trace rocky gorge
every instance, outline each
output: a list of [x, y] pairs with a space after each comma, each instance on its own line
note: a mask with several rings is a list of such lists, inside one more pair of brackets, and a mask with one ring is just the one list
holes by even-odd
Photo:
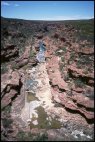
[[[1, 43], [2, 46], [1, 51], [1, 105], [2, 109], [1, 116], [1, 134], [2, 140], [13, 141], [20, 141], [18, 140], [31, 141], [39, 140], [48, 141], [94, 141], [94, 51], [93, 34], [93, 30], [87, 33], [88, 28], [84, 28], [85, 32], [84, 37], [86, 38], [80, 37], [84, 35], [81, 30], [81, 26], [88, 25], [90, 24], [93, 29], [93, 21], [72, 21], [46, 22], [34, 21], [11, 19], [2, 18], [2, 26], [1, 34], [2, 32]], [[39, 42], [43, 42], [45, 49], [43, 56], [44, 56], [44, 60], [39, 60], [38, 56], [40, 51], [40, 47]], [[85, 34], [89, 36], [85, 37]]]

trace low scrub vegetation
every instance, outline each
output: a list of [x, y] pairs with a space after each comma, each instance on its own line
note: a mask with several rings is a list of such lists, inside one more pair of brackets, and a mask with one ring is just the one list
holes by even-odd
[[83, 88], [84, 84], [80, 79], [75, 79], [75, 86], [78, 87]]
[[30, 132], [26, 133], [23, 131], [19, 131], [16, 137], [18, 141], [47, 141], [48, 140], [48, 136], [46, 132], [45, 132], [41, 134], [40, 133], [35, 136]]
[[3, 74], [9, 71], [8, 70], [8, 69], [6, 64], [2, 64], [1, 67], [1, 74]]

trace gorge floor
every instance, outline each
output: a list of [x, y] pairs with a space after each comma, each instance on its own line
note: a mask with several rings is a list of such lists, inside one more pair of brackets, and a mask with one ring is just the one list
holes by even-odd
[[[63, 133], [68, 133], [72, 139], [79, 140], [77, 139], [91, 140], [92, 138], [92, 136], [88, 135], [88, 131], [85, 135], [84, 132], [85, 131], [84, 127], [80, 127], [84, 122], [86, 127], [86, 125], [88, 125], [84, 118], [78, 114], [73, 114], [69, 112], [66, 111], [64, 107], [60, 107], [60, 105], [56, 107], [54, 102], [53, 101], [50, 83], [49, 82], [49, 78], [47, 73], [46, 64], [47, 64], [45, 61], [44, 63], [40, 63], [35, 67], [30, 67], [25, 70], [24, 73], [25, 78], [24, 83], [23, 92], [25, 104], [23, 109], [21, 110], [18, 108], [20, 107], [16, 101], [13, 103], [12, 108], [12, 118], [17, 121], [15, 122], [18, 123], [18, 121], [21, 128], [23, 127], [28, 127], [31, 129], [36, 129], [34, 128], [42, 129], [46, 129], [51, 139], [51, 130], [54, 138], [55, 140], [56, 138], [57, 133], [54, 131], [58, 130], [59, 135], [58, 140], [61, 139], [61, 140], [65, 138], [64, 137]], [[91, 126], [92, 125], [89, 125], [89, 129]], [[22, 100], [20, 95], [20, 100]], [[16, 110], [18, 109], [19, 111]], [[75, 131], [78, 130], [77, 132]], [[18, 115], [17, 113], [18, 111]]]

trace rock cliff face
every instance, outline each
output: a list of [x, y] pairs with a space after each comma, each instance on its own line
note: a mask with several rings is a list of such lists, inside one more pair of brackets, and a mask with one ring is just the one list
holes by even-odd
[[[88, 86], [93, 86], [89, 88], [92, 90], [91, 91], [93, 90], [94, 80], [94, 74], [89, 72], [86, 74], [85, 75], [84, 69], [80, 69], [76, 67], [76, 62], [72, 63], [75, 65], [70, 65], [67, 63], [65, 62], [69, 61], [66, 59], [66, 55], [67, 53], [60, 52], [58, 53], [63, 53], [61, 56], [63, 55], [64, 61], [65, 63], [62, 62], [59, 57], [53, 54], [53, 53], [49, 55], [49, 53], [48, 48], [47, 46], [48, 58], [50, 55], [50, 60], [47, 61], [47, 69], [49, 76], [50, 80], [50, 84], [54, 91], [53, 92], [54, 99], [55, 101], [58, 99], [55, 99], [55, 93], [57, 93], [57, 95], [60, 101], [58, 102], [60, 103], [67, 108], [73, 111], [73, 110], [82, 114], [88, 119], [94, 119], [94, 100], [91, 100], [90, 97], [85, 96], [86, 92], [86, 90], [90, 87]], [[65, 78], [62, 78], [61, 74], [69, 74], [69, 76], [72, 80], [71, 83], [72, 83], [72, 87], [70, 89], [69, 84], [70, 80], [69, 79], [65, 81]], [[61, 61], [63, 66], [63, 70], [60, 70], [60, 63]], [[52, 41], [51, 43], [51, 49], [49, 49], [50, 50], [56, 51], [56, 47], [55, 46], [55, 50], [52, 49]], [[79, 82], [72, 82], [73, 81], [78, 79], [80, 79]], [[65, 44], [65, 42], [63, 46], [67, 46]], [[63, 71], [64, 69], [64, 73]], [[65, 96], [64, 94], [65, 92]], [[50, 45], [50, 42], [49, 43]], [[84, 51], [83, 52], [84, 54]], [[47, 59], [47, 56], [46, 57]], [[65, 67], [64, 65], [65, 64]], [[80, 86], [77, 86], [78, 85]]]
[[11, 104], [13, 99], [18, 95], [20, 95], [20, 90], [22, 86], [21, 78], [18, 72], [14, 71], [15, 72], [12, 72], [5, 74], [1, 76], [1, 89], [2, 93], [1, 91], [2, 102], [1, 103], [2, 107], [6, 107], [7, 105]]
[[[94, 136], [94, 71], [94, 46], [92, 38], [88, 32], [89, 39], [84, 35], [85, 39], [82, 37], [83, 35], [82, 31], [78, 27], [79, 23], [76, 21], [72, 22], [46, 22], [42, 22], [15, 20], [2, 18], [2, 25], [1, 34], [2, 32], [1, 43], [2, 46], [1, 51], [1, 104], [2, 108], [1, 117], [2, 140], [19, 140], [20, 130], [25, 134], [25, 140], [30, 138], [29, 132], [37, 135], [46, 131], [47, 129], [48, 140], [62, 140], [67, 141], [72, 140], [77, 141], [75, 140], [88, 141], [93, 140]], [[42, 41], [46, 49], [45, 54], [44, 53], [45, 58], [44, 62], [39, 63], [37, 59], [37, 55], [39, 54], [39, 42]], [[93, 28], [93, 19], [90, 24], [91, 24]], [[35, 140], [33, 135], [31, 139]]]

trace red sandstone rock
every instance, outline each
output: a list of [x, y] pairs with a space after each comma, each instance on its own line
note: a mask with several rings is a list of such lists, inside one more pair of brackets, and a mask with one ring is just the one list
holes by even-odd
[[17, 91], [12, 89], [11, 89], [9, 93], [6, 93], [1, 102], [1, 105], [4, 107], [8, 105], [10, 103], [11, 103], [12, 100], [11, 100], [17, 93]]
[[[73, 75], [72, 76], [76, 77], [77, 79], [78, 77], [85, 78], [87, 80], [87, 83], [88, 85], [92, 85], [92, 86], [94, 85], [94, 74], [93, 73], [89, 73], [89, 74], [84, 74], [82, 69], [77, 69], [75, 66], [70, 65], [68, 66], [68, 72]], [[90, 82], [89, 81], [90, 80]], [[91, 84], [90, 84], [91, 83]]]
[[16, 85], [20, 86], [19, 85], [20, 76], [18, 72], [14, 71], [14, 73], [13, 71], [11, 77], [12, 77], [9, 82], [9, 84]]
[[94, 80], [89, 80], [88, 83], [89, 85], [93, 86], [94, 84]]
[[48, 70], [52, 67], [53, 67], [54, 71], [53, 73], [49, 71], [49, 77], [52, 83], [52, 86], [59, 85], [57, 86], [61, 89], [68, 90], [68, 88], [67, 84], [62, 78], [59, 70], [59, 66], [58, 61], [59, 63], [58, 58], [59, 57], [52, 56], [52, 57], [47, 66]]
[[19, 49], [14, 45], [8, 44], [10, 45], [6, 45], [4, 49], [2, 49], [1, 56], [1, 62], [3, 62], [11, 60], [11, 58], [16, 57], [18, 57], [19, 53]]
[[29, 62], [30, 50], [31, 46], [30, 46], [26, 47], [26, 48], [24, 52], [21, 57], [15, 60], [14, 64], [16, 64], [16, 68], [17, 68], [21, 67], [25, 65]]
[[86, 48], [88, 47], [79, 49], [78, 50], [77, 52], [82, 54], [91, 55], [89, 54], [94, 54], [94, 48], [88, 48], [90, 47]]
[[82, 105], [88, 108], [94, 108], [94, 100], [90, 100], [89, 98], [84, 96], [81, 94], [80, 95], [76, 95], [72, 96], [72, 99], [77, 101], [77, 103]]
[[1, 76], [2, 80], [1, 88], [2, 88], [1, 92], [2, 90], [1, 94], [2, 98], [1, 101], [2, 107], [4, 107], [8, 105], [8, 104], [12, 102], [12, 98], [16, 97], [14, 96], [18, 94], [21, 87], [20, 80], [21, 82], [21, 78], [19, 73], [15, 71], [11, 73], [11, 77], [10, 79], [10, 74], [8, 73]]
[[[76, 88], [73, 87], [72, 90], [72, 96], [68, 96], [67, 93], [64, 93], [61, 91], [65, 90], [65, 91], [69, 89], [66, 82], [61, 78], [61, 75], [59, 67], [59, 61], [57, 56], [51, 54], [51, 52], [57, 50], [59, 47], [60, 46], [56, 47], [56, 46], [52, 48], [51, 49], [52, 45], [51, 45], [49, 50], [47, 47], [47, 51], [46, 55], [47, 57], [51, 57], [50, 60], [47, 60], [47, 69], [49, 76], [50, 81], [52, 89], [51, 89], [53, 97], [53, 101], [54, 100], [59, 103], [60, 103], [67, 108], [76, 112], [77, 113], [83, 114], [87, 119], [92, 119], [94, 118], [94, 114], [93, 111], [87, 110], [91, 108], [92, 110], [94, 107], [94, 101], [89, 99], [89, 98], [82, 95], [82, 94], [84, 91], [84, 89], [78, 87]], [[75, 61], [72, 65], [68, 66], [67, 67], [68, 70], [74, 77], [79, 78], [85, 78], [89, 81], [86, 83], [90, 84], [91, 83], [93, 84], [94, 75], [90, 73], [88, 74], [84, 74], [82, 69], [78, 69], [76, 66], [76, 65]], [[72, 47], [69, 47], [78, 52], [79, 50], [79, 44], [75, 43], [72, 43]], [[65, 60], [69, 60], [70, 56], [70, 50], [68, 50], [68, 52], [63, 56], [65, 56]], [[65, 42], [67, 43], [68, 42], [69, 44], [69, 40]], [[63, 46], [62, 44], [61, 46]], [[71, 45], [71, 42], [70, 43]], [[86, 51], [85, 52], [86, 54]], [[78, 56], [77, 57], [78, 59]]]
[[[87, 106], [80, 108], [82, 107], [78, 107], [71, 99], [70, 101], [67, 97], [63, 97], [65, 96], [60, 94], [59, 97], [60, 100], [63, 105], [67, 108], [71, 110], [78, 111], [85, 115], [86, 118], [89, 119], [93, 119], [94, 117], [94, 112], [91, 112], [87, 111], [85, 107], [89, 107], [86, 105]], [[88, 102], [82, 102], [84, 101], [80, 102], [79, 101], [77, 98], [77, 103], [81, 104], [82, 103], [83, 104]], [[89, 103], [89, 106], [94, 104]]]
[[72, 90], [77, 91], [75, 92], [82, 93], [83, 91], [83, 89], [78, 87], [77, 88], [73, 87]]

